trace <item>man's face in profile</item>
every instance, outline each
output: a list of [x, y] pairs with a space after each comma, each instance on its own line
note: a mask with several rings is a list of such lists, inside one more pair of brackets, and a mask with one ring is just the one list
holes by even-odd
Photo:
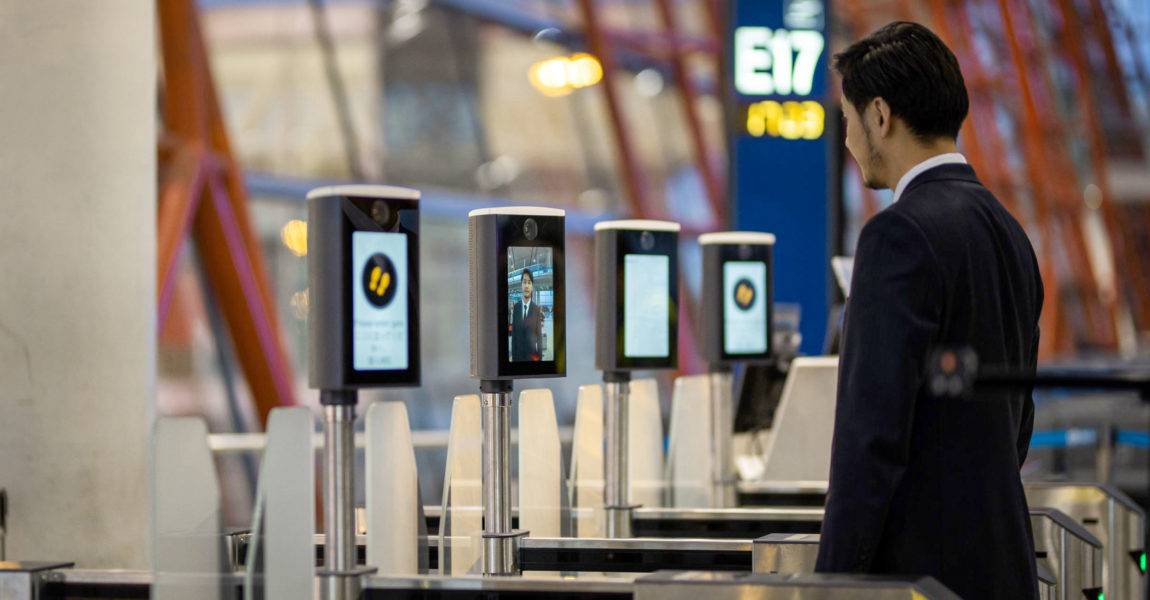
[[533, 289], [533, 281], [529, 276], [525, 275], [521, 277], [522, 294], [524, 302], [528, 302], [532, 299]]
[[880, 178], [880, 174], [885, 165], [883, 157], [876, 146], [872, 138], [872, 132], [865, 120], [865, 114], [860, 114], [851, 102], [843, 96], [840, 98], [846, 123], [844, 141], [847, 148], [859, 167], [866, 186], [872, 189], [882, 189], [892, 187]]

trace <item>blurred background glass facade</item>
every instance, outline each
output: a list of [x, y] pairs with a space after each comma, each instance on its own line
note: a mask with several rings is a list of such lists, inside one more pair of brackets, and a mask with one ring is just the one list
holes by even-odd
[[[596, 84], [595, 64], [578, 62], [585, 51], [571, 41], [581, 24], [575, 0], [327, 0], [321, 6], [335, 53], [326, 53], [317, 30], [317, 5], [305, 0], [200, 0], [201, 20], [217, 91], [235, 151], [247, 174], [251, 212], [267, 262], [284, 342], [291, 357], [298, 399], [318, 407], [317, 393], [307, 387], [306, 190], [329, 182], [374, 181], [416, 188], [424, 192], [422, 263], [423, 386], [415, 390], [361, 391], [361, 404], [382, 399], [406, 401], [414, 430], [446, 430], [453, 397], [478, 391], [469, 374], [466, 212], [479, 206], [510, 203], [554, 206], [568, 209], [568, 376], [518, 385], [551, 388], [561, 426], [571, 426], [578, 386], [602, 379], [594, 369], [591, 222], [629, 214], [612, 139], [611, 116]], [[160, 339], [158, 413], [206, 415], [213, 432], [258, 431], [253, 406], [192, 250], [185, 250], [171, 312]], [[722, 229], [707, 202], [681, 106], [667, 65], [624, 54], [615, 78], [651, 199], [690, 231]], [[1150, 1], [1115, 0], [1112, 9], [1129, 17], [1123, 25], [1143, 34], [1132, 43], [1114, 44], [1130, 77], [1131, 103], [1145, 125], [1150, 98], [1138, 70], [1150, 62]], [[722, 76], [715, 60], [690, 60], [690, 76], [698, 87], [697, 110], [708, 148], [727, 148]], [[222, 457], [227, 520], [235, 525], [249, 522], [253, 461]], [[599, 1], [604, 24], [622, 30], [662, 30], [654, 3], [640, 0]], [[850, 254], [865, 215], [862, 189], [848, 167], [842, 179], [842, 248]], [[1146, 421], [1143, 406], [1109, 404], [1078, 416], [1064, 410], [1043, 412], [1050, 426], [1105, 417]], [[417, 451], [424, 503], [438, 503], [445, 453], [440, 447]], [[709, 36], [703, 0], [673, 2], [682, 36]], [[994, 15], [975, 15], [974, 46], [986, 61], [1004, 60], [995, 55], [1001, 33]], [[1039, 456], [1043, 469], [1095, 469], [1092, 455], [1065, 449]], [[856, 37], [844, 20], [836, 21], [829, 49], [835, 52]], [[1008, 133], [1008, 172], [1022, 172], [1019, 143]], [[685, 288], [696, 297], [700, 274], [684, 269]], [[682, 372], [700, 372], [699, 360], [683, 351]], [[698, 264], [697, 248], [686, 240], [682, 264]], [[671, 373], [658, 375], [664, 404], [669, 402]], [[1019, 130], [1006, 109], [998, 115], [1003, 132]], [[1123, 460], [1146, 467], [1146, 451], [1132, 451]], [[1046, 0], [1031, 1], [1038, 19], [1046, 18]], [[879, 194], [880, 206], [890, 202], [888, 192]]]

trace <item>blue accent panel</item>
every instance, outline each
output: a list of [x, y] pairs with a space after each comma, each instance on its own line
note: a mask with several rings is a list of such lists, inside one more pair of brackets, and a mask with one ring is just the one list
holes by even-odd
[[786, 140], [779, 138], [743, 138], [736, 141], [735, 208], [735, 228], [742, 230], [770, 231], [778, 237], [774, 250], [774, 298], [776, 302], [798, 302], [801, 306], [802, 352], [815, 356], [822, 352], [829, 306], [828, 284], [830, 257], [828, 226], [829, 222], [826, 147], [825, 140]]
[[1116, 443], [1119, 444], [1132, 446], [1140, 448], [1150, 449], [1150, 433], [1144, 431], [1126, 430], [1118, 430], [1116, 433]]
[[828, 120], [836, 117], [829, 107], [828, 39], [818, 60], [810, 96], [748, 96], [740, 94], [734, 88], [735, 51], [733, 45], [735, 28], [747, 26], [819, 31], [826, 37], [829, 3], [809, 0], [732, 0], [728, 50], [732, 57], [728, 79], [732, 105], [730, 183], [733, 208], [732, 226], [741, 230], [768, 231], [778, 236], [774, 252], [774, 294], [776, 302], [799, 303], [801, 307], [802, 352], [809, 355], [822, 354], [833, 284], [829, 267], [832, 249], [830, 197], [829, 144], [837, 143], [831, 124], [825, 123], [823, 136], [815, 140], [790, 140], [765, 136], [756, 139], [746, 132], [746, 106], [764, 100], [789, 101], [817, 101], [825, 108]]
[[1087, 447], [1098, 444], [1098, 435], [1096, 430], [1084, 428], [1074, 428], [1074, 429], [1040, 431], [1035, 431], [1032, 435], [1030, 445], [1031, 449], [1048, 448]]

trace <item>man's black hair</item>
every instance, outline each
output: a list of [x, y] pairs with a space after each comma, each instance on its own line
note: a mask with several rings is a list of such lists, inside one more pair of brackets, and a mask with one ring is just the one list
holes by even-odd
[[522, 271], [521, 281], [523, 277], [524, 278], [530, 279], [534, 284], [534, 278], [532, 273], [529, 269], [525, 268]]
[[874, 98], [881, 97], [890, 105], [892, 115], [900, 117], [920, 140], [927, 141], [940, 137], [956, 138], [969, 109], [969, 101], [963, 77], [957, 59], [947, 46], [929, 29], [917, 23], [900, 21], [888, 24], [834, 56], [834, 68], [842, 77], [842, 93], [861, 115]]

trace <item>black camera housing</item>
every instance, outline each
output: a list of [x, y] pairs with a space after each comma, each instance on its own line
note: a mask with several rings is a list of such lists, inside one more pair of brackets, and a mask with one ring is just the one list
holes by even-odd
[[[503, 207], [474, 210], [469, 215], [470, 310], [471, 377], [483, 381], [559, 377], [566, 376], [565, 319], [565, 212], [559, 209], [536, 207]], [[512, 317], [511, 312], [508, 256], [510, 248], [550, 250], [550, 269], [541, 269], [551, 279], [550, 302], [552, 360], [513, 361], [510, 356]], [[541, 289], [537, 292], [541, 297], [546, 291]]]
[[[608, 373], [641, 369], [674, 369], [678, 364], [679, 264], [679, 224], [666, 221], [644, 220], [621, 220], [596, 223], [595, 227], [596, 283], [596, 368]], [[626, 311], [627, 292], [626, 265], [629, 256], [638, 263], [648, 258], [666, 257], [666, 289], [656, 291], [666, 294], [666, 352], [648, 355], [628, 354]]]
[[[309, 383], [311, 387], [327, 390], [393, 386], [419, 386], [421, 381], [419, 296], [419, 191], [399, 187], [371, 185], [345, 185], [319, 188], [308, 193], [308, 251]], [[379, 304], [394, 302], [398, 293], [407, 306], [396, 315], [405, 327], [405, 364], [402, 368], [374, 367], [355, 368], [354, 299], [367, 286], [364, 273], [368, 264], [353, 264], [353, 236], [357, 233], [401, 234], [405, 239], [386, 237], [387, 247], [402, 248], [406, 258], [396, 265], [386, 257], [379, 259], [388, 271], [388, 295]], [[392, 351], [397, 347], [393, 341], [387, 344]]]
[[[734, 231], [705, 234], [698, 239], [702, 252], [702, 298], [699, 322], [702, 355], [705, 361], [713, 367], [722, 367], [737, 364], [766, 364], [772, 361], [773, 343], [773, 248], [776, 237], [770, 233]], [[758, 313], [749, 319], [733, 323], [731, 329], [744, 334], [741, 342], [730, 339], [727, 320], [740, 317], [729, 314], [728, 296], [740, 282], [743, 276], [737, 275], [727, 282], [728, 269], [732, 272], [739, 270], [762, 274], [748, 277], [747, 281], [762, 279], [752, 282], [756, 304], [745, 307]], [[761, 329], [750, 331], [746, 329], [751, 323], [759, 323], [758, 315], [762, 315]], [[742, 349], [735, 347], [742, 344]]]

